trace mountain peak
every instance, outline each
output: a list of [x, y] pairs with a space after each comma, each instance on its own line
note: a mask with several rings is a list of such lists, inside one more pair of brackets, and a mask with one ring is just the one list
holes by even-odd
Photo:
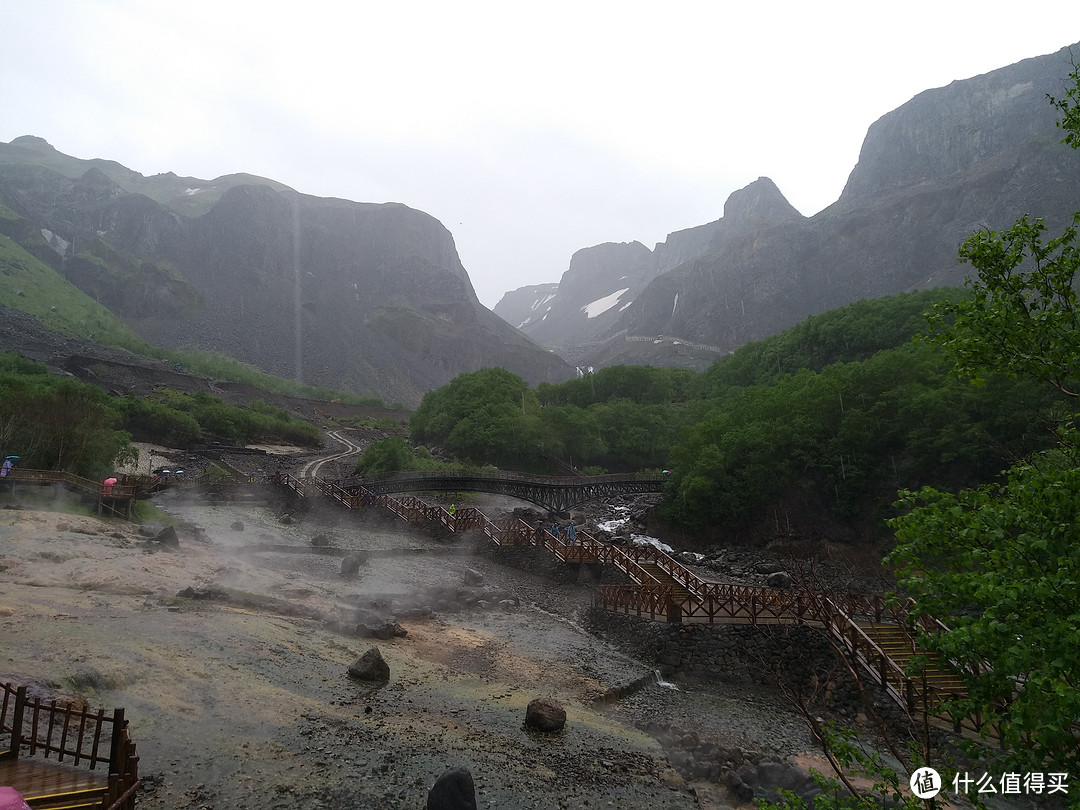
[[786, 199], [772, 180], [766, 177], [761, 177], [745, 187], [732, 193], [725, 203], [723, 219], [728, 222], [741, 223], [756, 219], [774, 220], [784, 220], [803, 217]]

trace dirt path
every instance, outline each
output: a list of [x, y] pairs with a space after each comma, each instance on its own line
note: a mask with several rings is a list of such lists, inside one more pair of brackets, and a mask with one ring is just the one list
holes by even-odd
[[326, 435], [342, 445], [345, 449], [337, 453], [333, 453], [322, 458], [311, 461], [301, 467], [297, 475], [302, 478], [318, 476], [321, 469], [328, 463], [341, 461], [358, 455], [363, 452], [363, 446], [354, 442], [347, 436], [344, 429], [327, 431]]

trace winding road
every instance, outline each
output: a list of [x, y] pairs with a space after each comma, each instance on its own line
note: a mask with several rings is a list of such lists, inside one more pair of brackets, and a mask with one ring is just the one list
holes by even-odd
[[328, 462], [341, 460], [350, 456], [358, 455], [365, 449], [344, 435], [342, 430], [327, 431], [327, 435], [345, 447], [343, 451], [308, 462], [298, 471], [298, 478], [309, 478], [316, 477], [323, 466]]

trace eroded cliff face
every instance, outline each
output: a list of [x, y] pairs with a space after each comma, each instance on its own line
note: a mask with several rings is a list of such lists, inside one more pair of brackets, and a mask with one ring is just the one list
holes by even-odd
[[[413, 404], [426, 392], [465, 372], [498, 364], [534, 383], [566, 379], [571, 369], [484, 308], [478, 301], [449, 231], [431, 216], [399, 204], [371, 204], [307, 196], [276, 184], [233, 177], [221, 185], [187, 178], [194, 196], [207, 195], [201, 207], [176, 197], [176, 176], [162, 176], [162, 189], [119, 172], [61, 156], [37, 138], [0, 145], [0, 198], [16, 216], [5, 221], [3, 231], [122, 317], [152, 344], [219, 351], [281, 376]], [[175, 198], [198, 215], [189, 216], [168, 206]], [[124, 187], [134, 182], [166, 203]]]
[[[700, 354], [672, 350], [672, 341], [710, 347], [714, 357], [787, 328], [808, 316], [854, 301], [942, 285], [961, 285], [969, 269], [957, 260], [958, 245], [976, 229], [1006, 227], [1024, 212], [1043, 217], [1053, 233], [1080, 207], [1080, 153], [1061, 145], [1055, 110], [1045, 96], [1063, 97], [1073, 60], [1069, 48], [923, 93], [870, 126], [858, 161], [838, 202], [811, 218], [801, 216], [766, 177], [730, 195], [720, 220], [672, 234], [652, 251], [652, 280], [622, 297], [618, 319], [576, 332], [582, 343], [604, 343], [598, 350], [584, 349], [575, 355], [576, 362], [597, 366], [632, 361], [696, 366], [709, 362]], [[561, 283], [556, 295], [568, 311], [586, 305], [591, 298], [571, 299]], [[627, 337], [663, 338], [652, 352]], [[545, 334], [530, 332], [547, 345], [560, 345]]]

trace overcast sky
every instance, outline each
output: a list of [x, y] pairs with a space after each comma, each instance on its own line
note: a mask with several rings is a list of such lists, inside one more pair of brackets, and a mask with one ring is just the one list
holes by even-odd
[[35, 134], [70, 156], [113, 159], [145, 175], [169, 171], [204, 179], [241, 171], [273, 178], [305, 193], [368, 202], [401, 202], [435, 216], [449, 228], [482, 303], [493, 308], [504, 292], [529, 284], [558, 281], [577, 249], [605, 242], [640, 241], [651, 248], [670, 232], [718, 219], [728, 196], [763, 175], [771, 178], [797, 210], [810, 216], [838, 199], [870, 124], [920, 92], [1080, 42], [1079, 0], [867, 2], [651, 2], [407, 0], [290, 3], [186, 0], [0, 0], [0, 142]]

